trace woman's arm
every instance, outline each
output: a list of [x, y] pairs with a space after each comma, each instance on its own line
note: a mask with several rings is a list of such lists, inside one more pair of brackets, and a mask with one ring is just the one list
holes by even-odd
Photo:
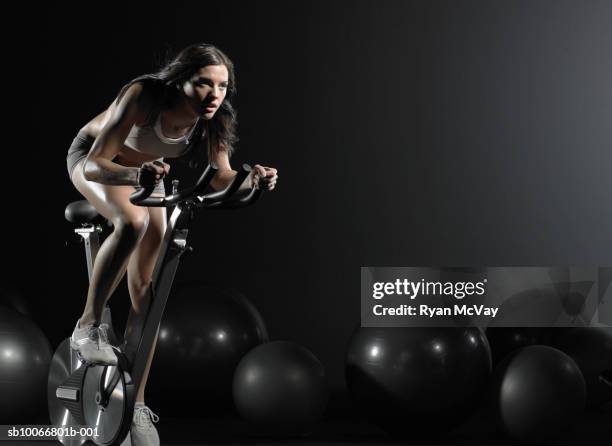
[[[218, 171], [211, 181], [211, 187], [216, 190], [224, 190], [232, 181], [238, 172], [232, 170], [229, 160], [228, 152], [224, 150], [216, 150], [212, 161], [217, 165]], [[252, 189], [252, 183], [251, 176], [250, 174], [241, 186], [239, 190], [248, 189]]]
[[136, 83], [129, 87], [119, 102], [112, 105], [109, 111], [110, 116], [100, 132], [87, 157], [83, 167], [85, 178], [90, 181], [113, 185], [139, 185], [139, 176], [140, 168], [122, 166], [112, 161], [122, 148], [125, 140], [134, 124], [143, 120], [150, 105], [150, 96], [144, 92], [142, 84]]

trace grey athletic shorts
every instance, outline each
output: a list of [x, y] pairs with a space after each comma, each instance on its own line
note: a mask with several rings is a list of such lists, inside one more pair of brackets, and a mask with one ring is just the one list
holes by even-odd
[[[87, 156], [96, 138], [81, 130], [74, 139], [68, 151], [67, 158], [67, 166], [69, 177], [70, 179], [72, 177], [72, 173], [78, 162]], [[163, 179], [156, 184], [156, 185], [153, 193], [165, 195], [165, 188]]]

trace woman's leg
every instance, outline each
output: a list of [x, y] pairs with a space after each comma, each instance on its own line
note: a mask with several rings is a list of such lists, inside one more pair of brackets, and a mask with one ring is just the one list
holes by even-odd
[[94, 262], [85, 308], [80, 319], [81, 326], [100, 322], [105, 303], [120, 280], [127, 266], [130, 256], [146, 232], [149, 220], [149, 212], [147, 208], [135, 206], [129, 201], [129, 197], [134, 191], [134, 186], [110, 186], [86, 180], [83, 175], [82, 168], [83, 159], [73, 169], [72, 181], [77, 189], [94, 207], [103, 216], [113, 223], [114, 229], [101, 246]]
[[[127, 268], [127, 278], [129, 291], [132, 303], [126, 326], [125, 338], [131, 346], [132, 352], [135, 346], [135, 338], [140, 336], [145, 315], [147, 314], [150, 303], [149, 285], [151, 281], [154, 268], [158, 258], [161, 244], [167, 225], [165, 208], [149, 208], [149, 223], [145, 234], [130, 258]], [[136, 396], [136, 402], [144, 402], [144, 392], [157, 340], [157, 334], [148, 357], [146, 366], [141, 383]]]

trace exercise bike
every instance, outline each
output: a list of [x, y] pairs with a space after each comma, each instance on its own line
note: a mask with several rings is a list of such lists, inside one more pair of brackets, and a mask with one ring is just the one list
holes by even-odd
[[[72, 433], [62, 431], [57, 438], [65, 446], [79, 446], [85, 443], [105, 446], [119, 445], [128, 434], [132, 421], [136, 394], [141, 382], [148, 357], [159, 328], [175, 274], [182, 254], [191, 249], [187, 244], [188, 229], [197, 209], [224, 210], [246, 207], [256, 202], [262, 193], [261, 189], [254, 188], [246, 193], [238, 192], [240, 186], [249, 174], [252, 168], [245, 164], [241, 168], [232, 182], [225, 190], [205, 194], [205, 190], [218, 170], [216, 166], [208, 165], [194, 186], [178, 191], [178, 181], [174, 179], [172, 194], [164, 197], [150, 197], [154, 187], [147, 187], [134, 192], [129, 199], [135, 205], [151, 207], [174, 207], [171, 213], [148, 290], [150, 297], [148, 310], [140, 327], [132, 327], [136, 334], [125, 341], [115, 333], [109, 306], [104, 307], [101, 323], [108, 325], [108, 338], [118, 359], [117, 366], [100, 365], [85, 363], [70, 347], [70, 338], [65, 339], [58, 347], [52, 359], [48, 377], [48, 401], [49, 413], [52, 424], [59, 428], [76, 428]], [[94, 222], [100, 216], [87, 201], [83, 200], [68, 204], [65, 215], [69, 221], [80, 226], [74, 230], [82, 238], [86, 251], [89, 278], [99, 246], [99, 235], [103, 229]], [[71, 435], [76, 432], [83, 435]]]

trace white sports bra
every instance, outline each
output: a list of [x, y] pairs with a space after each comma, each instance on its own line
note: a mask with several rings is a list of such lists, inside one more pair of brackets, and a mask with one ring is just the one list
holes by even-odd
[[124, 142], [126, 146], [138, 152], [170, 158], [176, 158], [185, 155], [188, 151], [190, 140], [199, 122], [200, 117], [186, 135], [176, 138], [170, 138], [163, 135], [161, 127], [160, 117], [161, 113], [159, 113], [153, 126], [145, 126], [141, 127], [133, 125], [128, 136]]

